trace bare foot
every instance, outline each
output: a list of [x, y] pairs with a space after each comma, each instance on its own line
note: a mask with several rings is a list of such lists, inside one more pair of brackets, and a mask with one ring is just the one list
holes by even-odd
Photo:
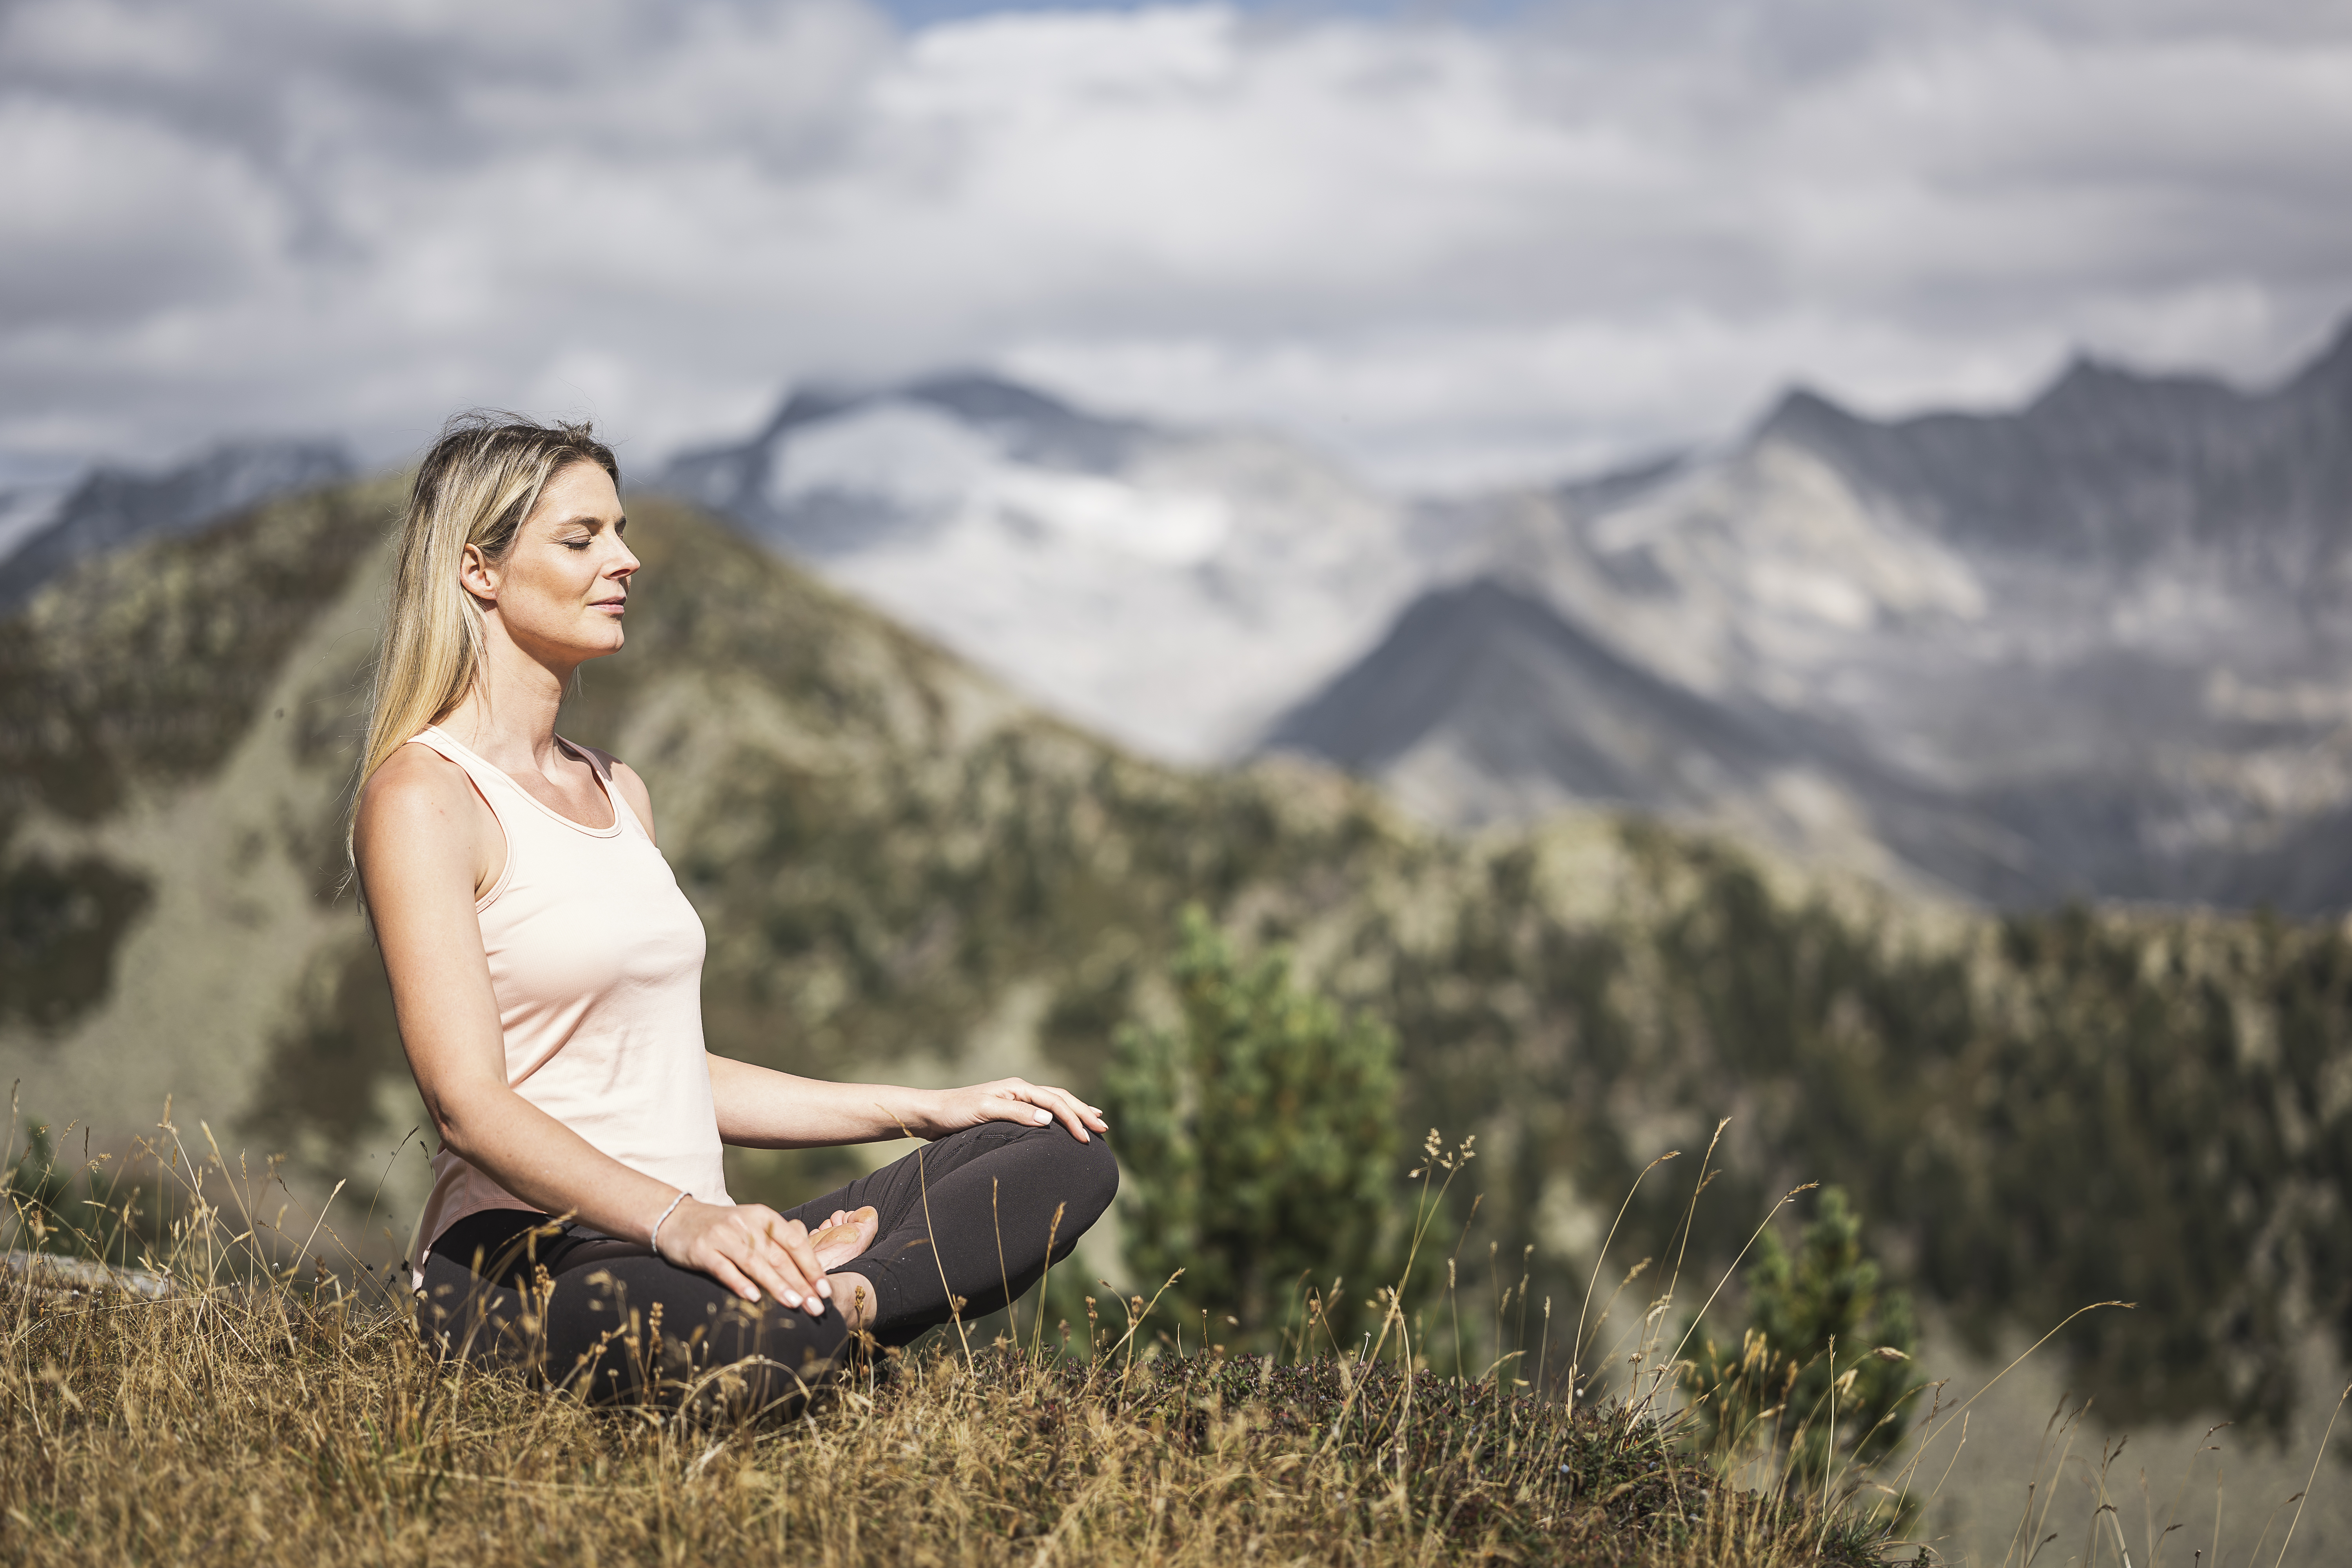
[[862, 1254], [873, 1244], [878, 1231], [878, 1215], [875, 1208], [868, 1205], [855, 1211], [835, 1211], [824, 1226], [813, 1233], [809, 1238], [819, 1263], [830, 1273]]
[[872, 1285], [861, 1275], [855, 1272], [843, 1272], [831, 1275], [832, 1301], [850, 1331], [863, 1331], [871, 1325], [877, 1315], [877, 1303]]

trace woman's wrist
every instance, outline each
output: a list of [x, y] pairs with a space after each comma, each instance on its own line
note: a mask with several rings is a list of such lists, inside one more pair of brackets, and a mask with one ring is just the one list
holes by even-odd
[[688, 1199], [690, 1194], [682, 1188], [656, 1219], [649, 1229], [647, 1246], [656, 1258], [662, 1257], [657, 1240], [663, 1226]]
[[946, 1091], [935, 1089], [912, 1089], [908, 1092], [908, 1101], [899, 1119], [899, 1131], [924, 1139], [935, 1139], [947, 1131], [943, 1113]]

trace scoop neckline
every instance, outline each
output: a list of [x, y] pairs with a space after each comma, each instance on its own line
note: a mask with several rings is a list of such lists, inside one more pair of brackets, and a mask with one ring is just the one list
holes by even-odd
[[569, 817], [534, 796], [506, 771], [436, 725], [427, 725], [426, 729], [503, 780], [517, 795], [551, 819], [582, 835], [601, 838], [619, 836], [624, 826], [623, 807], [619, 796], [580, 746], [559, 735], [555, 741], [587, 764], [614, 814], [614, 822], [604, 828], [593, 827]]

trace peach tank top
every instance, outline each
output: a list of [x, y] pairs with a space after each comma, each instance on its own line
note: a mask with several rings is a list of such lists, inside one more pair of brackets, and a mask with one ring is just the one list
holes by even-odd
[[[614, 823], [602, 830], [577, 824], [536, 799], [500, 769], [433, 726], [414, 738], [465, 769], [501, 826], [507, 847], [503, 871], [476, 908], [503, 1030], [508, 1079], [516, 1091], [619, 1162], [711, 1203], [729, 1204], [698, 1003], [706, 931], [666, 861], [614, 784], [604, 758], [562, 742], [593, 767], [613, 809]], [[446, 1148], [433, 1161], [435, 1180], [409, 1253], [419, 1277], [430, 1242], [461, 1217], [488, 1209], [533, 1209]]]

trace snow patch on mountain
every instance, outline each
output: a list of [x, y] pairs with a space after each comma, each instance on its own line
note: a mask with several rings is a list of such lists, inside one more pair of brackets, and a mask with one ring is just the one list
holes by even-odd
[[769, 503], [781, 515], [865, 503], [929, 533], [977, 530], [1024, 539], [1035, 544], [1105, 552], [1157, 565], [1186, 567], [1204, 563], [1225, 543], [1234, 527], [1233, 509], [1215, 491], [1172, 489], [1017, 460], [1003, 442], [934, 407], [900, 399], [885, 399], [800, 432], [780, 452], [767, 489]]
[[1311, 455], [1263, 436], [1162, 429], [1089, 416], [1011, 383], [962, 375], [861, 396], [802, 395], [744, 446], [684, 455], [655, 483], [701, 498], [759, 536], [1070, 717], [1154, 754], [1188, 763], [1223, 760], [1248, 747], [1277, 710], [1364, 652], [1393, 613], [1427, 581], [1442, 551], [1408, 506], [1373, 491]]

